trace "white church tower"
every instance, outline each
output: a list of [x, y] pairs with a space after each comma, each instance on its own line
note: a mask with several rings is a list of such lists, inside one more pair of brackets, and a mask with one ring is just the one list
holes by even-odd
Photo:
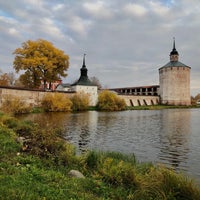
[[85, 64], [85, 58], [86, 54], [84, 54], [83, 59], [83, 64], [81, 69], [80, 70], [80, 77], [78, 81], [76, 83], [72, 84], [72, 90], [73, 90], [80, 94], [82, 93], [88, 95], [89, 97], [89, 105], [92, 106], [96, 106], [98, 98], [97, 87], [97, 85], [94, 85], [89, 79], [87, 73], [88, 71]]

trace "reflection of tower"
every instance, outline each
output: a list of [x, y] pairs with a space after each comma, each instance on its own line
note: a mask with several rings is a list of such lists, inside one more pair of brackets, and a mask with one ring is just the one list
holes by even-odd
[[187, 159], [187, 155], [189, 151], [188, 143], [190, 131], [190, 110], [180, 110], [176, 109], [178, 110], [166, 110], [162, 112], [162, 119], [160, 140], [161, 146], [159, 156], [162, 161], [162, 162], [167, 163], [176, 168], [179, 168], [180, 164], [182, 169], [184, 168], [184, 163]]
[[175, 44], [175, 40], [174, 38], [173, 48], [170, 54], [170, 62], [169, 62], [165, 65], [159, 69], [159, 81], [160, 87], [159, 91], [161, 100], [161, 104], [174, 105], [189, 105], [191, 104], [190, 89], [190, 67], [178, 61], [179, 55], [177, 50], [176, 49]]
[[92, 111], [85, 113], [80, 113], [78, 117], [75, 119], [77, 120], [76, 123], [77, 124], [76, 127], [80, 130], [75, 130], [73, 131], [79, 133], [79, 137], [77, 143], [78, 141], [78, 147], [80, 151], [82, 153], [91, 148], [90, 147], [90, 146], [93, 141], [92, 142], [95, 132], [96, 134], [97, 120], [98, 116], [98, 112]]

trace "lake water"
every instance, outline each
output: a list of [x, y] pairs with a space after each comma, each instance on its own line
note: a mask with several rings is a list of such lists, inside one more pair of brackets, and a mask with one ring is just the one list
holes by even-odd
[[200, 181], [200, 109], [168, 109], [164, 110], [139, 110], [116, 112], [102, 112], [92, 111], [77, 113], [63, 113], [33, 114], [22, 117], [25, 119], [29, 119], [40, 123], [43, 127], [47, 126], [62, 127], [65, 134], [66, 139], [75, 145], [79, 154], [89, 149], [93, 149], [105, 151], [115, 151], [127, 154], [134, 153], [138, 161], [149, 161], [155, 163], [162, 163], [172, 167], [178, 171], [182, 171], [192, 177], [195, 177], [199, 183]]

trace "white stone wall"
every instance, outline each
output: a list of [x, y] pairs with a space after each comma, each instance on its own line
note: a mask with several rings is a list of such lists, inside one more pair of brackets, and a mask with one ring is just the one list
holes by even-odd
[[142, 96], [126, 95], [118, 95], [119, 97], [124, 99], [126, 103], [127, 106], [138, 106], [153, 105], [158, 105], [159, 103], [159, 97], [157, 96]]
[[41, 91], [35, 91], [25, 90], [10, 88], [0, 88], [0, 105], [1, 107], [1, 103], [5, 100], [3, 99], [12, 98], [10, 99], [17, 97], [21, 99], [21, 100], [25, 102], [29, 105], [34, 106], [38, 106], [40, 104], [41, 100], [45, 94], [45, 92]]
[[79, 85], [75, 85], [72, 90], [76, 91], [78, 93], [83, 93], [88, 95], [90, 103], [90, 106], [96, 106], [98, 99], [97, 86], [91, 86]]
[[[11, 88], [0, 88], [0, 106], [5, 99], [10, 98], [12, 98], [11, 99], [16, 97], [19, 98], [26, 103], [26, 104], [34, 107], [35, 106], [39, 106], [41, 105], [41, 101], [46, 93], [52, 93], [49, 91], [43, 91], [31, 90], [27, 90]], [[71, 96], [75, 94], [76, 93], [68, 93], [64, 92], [61, 94], [63, 94], [70, 98]], [[56, 92], [51, 92], [54, 93]]]
[[[42, 99], [45, 94], [50, 92], [45, 91], [27, 90], [18, 89], [12, 88], [0, 88], [0, 107], [5, 98], [13, 98], [18, 97], [23, 101], [24, 101], [29, 105], [33, 106], [37, 106], [40, 105]], [[97, 90], [97, 86], [81, 86], [77, 85], [76, 87], [75, 85], [74, 91], [76, 91], [76, 93], [85, 93], [86, 94], [89, 96], [89, 105], [92, 106], [96, 106], [98, 98]], [[62, 92], [62, 94], [63, 94], [69, 97], [69, 98], [75, 94], [75, 93], [69, 92]], [[53, 93], [55, 93], [54, 91]]]
[[160, 87], [159, 92], [162, 104], [173, 105], [190, 105], [191, 103], [190, 90], [190, 67], [164, 67], [159, 69], [159, 77]]

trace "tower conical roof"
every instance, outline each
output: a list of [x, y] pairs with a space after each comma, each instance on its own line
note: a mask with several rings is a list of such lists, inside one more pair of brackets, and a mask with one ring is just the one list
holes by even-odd
[[80, 71], [81, 72], [79, 80], [75, 83], [71, 85], [82, 85], [91, 86], [95, 86], [89, 79], [87, 73], [88, 70], [87, 70], [85, 62], [85, 58], [86, 54], [85, 53], [83, 57], [83, 61], [82, 68], [81, 67]]
[[175, 42], [175, 38], [173, 38], [173, 48], [171, 52], [170, 53], [170, 62], [169, 62], [162, 67], [160, 69], [168, 67], [187, 67], [191, 68], [190, 67], [178, 61], [180, 60], [178, 60], [179, 56], [178, 51], [176, 49]]
[[173, 44], [173, 48], [171, 52], [170, 51], [170, 56], [173, 55], [179, 55], [177, 49], [176, 51], [175, 42], [175, 38], [172, 39], [174, 39]]

